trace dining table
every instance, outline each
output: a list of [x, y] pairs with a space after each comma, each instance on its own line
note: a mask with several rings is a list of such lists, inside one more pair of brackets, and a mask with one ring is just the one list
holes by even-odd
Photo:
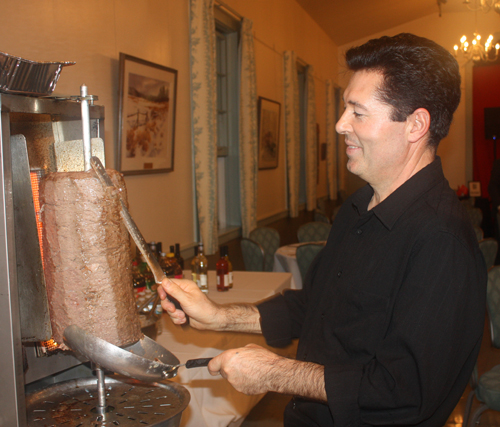
[[[264, 395], [248, 396], [235, 390], [223, 377], [210, 375], [206, 367], [188, 369], [181, 366], [176, 377], [171, 380], [185, 387], [190, 392], [190, 403], [183, 413], [180, 427], [208, 427], [239, 426], [250, 411]], [[188, 325], [181, 326], [173, 324], [167, 314], [163, 313], [159, 322], [156, 341], [176, 356], [183, 363], [190, 359], [214, 357], [228, 349], [239, 348], [251, 343], [257, 344], [285, 357], [295, 358], [296, 343], [284, 348], [276, 349], [266, 345], [264, 337], [260, 334], [233, 332], [199, 331]], [[224, 292], [217, 291], [215, 271], [208, 271], [209, 292], [207, 297], [219, 304], [238, 302], [245, 303], [252, 303], [263, 300], [294, 286], [294, 278], [290, 272], [257, 272], [233, 271], [233, 288]], [[185, 271], [185, 277], [190, 278], [192, 273]]]
[[273, 272], [289, 272], [292, 274], [294, 281], [294, 289], [302, 289], [303, 285], [302, 278], [296, 256], [297, 248], [302, 245], [312, 243], [325, 245], [327, 241], [321, 241], [317, 242], [307, 242], [295, 243], [279, 247], [274, 254]]

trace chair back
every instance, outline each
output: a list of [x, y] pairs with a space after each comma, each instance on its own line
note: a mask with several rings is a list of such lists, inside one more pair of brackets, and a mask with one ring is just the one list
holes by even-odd
[[249, 238], [255, 241], [263, 248], [264, 252], [264, 271], [273, 271], [274, 261], [274, 255], [276, 251], [280, 245], [280, 236], [277, 230], [273, 228], [269, 227], [259, 227], [249, 232]]
[[478, 243], [481, 251], [484, 257], [487, 269], [490, 269], [494, 264], [496, 259], [498, 247], [498, 243], [496, 239], [492, 238], [483, 239]]
[[469, 215], [471, 221], [474, 226], [476, 226], [480, 227], [482, 222], [483, 216], [482, 210], [480, 208], [474, 207], [470, 207], [466, 209], [466, 210]]
[[330, 232], [331, 228], [331, 224], [320, 222], [309, 222], [299, 227], [297, 234], [298, 239], [300, 243], [307, 242], [311, 242], [326, 241]]
[[297, 261], [301, 275], [303, 282], [310, 265], [319, 252], [323, 249], [324, 245], [317, 243], [306, 243], [308, 244], [303, 244], [297, 247], [296, 256]]
[[483, 240], [484, 236], [484, 232], [483, 231], [479, 226], [473, 225], [473, 228], [477, 238], [478, 242], [482, 240]]
[[264, 251], [262, 247], [256, 242], [250, 239], [246, 238], [241, 238], [241, 248], [246, 272], [247, 271], [264, 271]]
[[318, 211], [314, 211], [314, 221], [317, 222], [323, 222], [329, 224], [330, 224], [330, 219], [322, 212]]
[[488, 316], [490, 320], [490, 329], [492, 345], [497, 348], [500, 348], [500, 266], [495, 266], [488, 271], [487, 298], [487, 302]]

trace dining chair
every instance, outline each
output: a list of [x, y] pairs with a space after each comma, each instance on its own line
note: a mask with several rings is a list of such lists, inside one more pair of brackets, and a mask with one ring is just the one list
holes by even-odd
[[246, 272], [247, 271], [264, 271], [264, 251], [260, 244], [251, 239], [245, 238], [241, 238], [241, 248]]
[[316, 222], [310, 222], [300, 226], [297, 232], [297, 236], [300, 243], [307, 242], [311, 242], [326, 241], [330, 232], [331, 228], [331, 224], [328, 224], [321, 222], [314, 221]]
[[496, 259], [498, 247], [498, 243], [496, 239], [490, 237], [490, 238], [483, 239], [478, 242], [480, 249], [483, 254], [485, 261], [487, 269], [490, 269], [494, 264]]
[[276, 229], [269, 227], [258, 227], [249, 232], [249, 238], [255, 241], [263, 248], [264, 252], [264, 271], [273, 271], [274, 261], [274, 255], [276, 251], [280, 245], [280, 237], [279, 233]]
[[473, 225], [473, 228], [477, 238], [478, 242], [484, 239], [484, 233], [480, 226]]
[[[486, 410], [491, 409], [496, 411], [500, 411], [500, 365], [497, 365], [479, 377], [476, 364], [470, 383], [473, 389], [469, 395], [466, 404], [463, 421], [463, 426], [473, 426], [479, 423], [480, 417]], [[494, 266], [488, 272], [487, 297], [487, 309], [490, 322], [490, 332], [492, 345], [496, 348], [500, 348], [500, 266]], [[473, 414], [469, 423], [469, 417], [474, 397], [478, 400], [481, 404]]]
[[315, 210], [314, 213], [314, 221], [317, 222], [323, 222], [329, 224], [330, 224], [330, 220], [323, 212]]
[[480, 227], [483, 219], [483, 214], [481, 209], [476, 207], [470, 207], [466, 209], [466, 210], [469, 215], [471, 221], [473, 225], [478, 226]]
[[296, 253], [296, 257], [299, 268], [301, 274], [302, 282], [304, 282], [305, 277], [311, 263], [320, 251], [323, 249], [324, 245], [319, 243], [307, 243], [301, 245], [297, 247]]

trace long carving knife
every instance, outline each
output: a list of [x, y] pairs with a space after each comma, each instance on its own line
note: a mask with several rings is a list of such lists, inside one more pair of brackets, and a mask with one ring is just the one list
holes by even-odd
[[[104, 187], [116, 193], [116, 196], [120, 198], [121, 208], [120, 214], [128, 231], [132, 237], [135, 243], [144, 257], [153, 274], [156, 283], [160, 284], [166, 277], [158, 262], [130, 214], [123, 199], [119, 196], [119, 191], [110, 178], [98, 157], [93, 156], [90, 161], [92, 167]], [[173, 302], [177, 309], [183, 310], [182, 309], [178, 301], [168, 295], [169, 300]]]

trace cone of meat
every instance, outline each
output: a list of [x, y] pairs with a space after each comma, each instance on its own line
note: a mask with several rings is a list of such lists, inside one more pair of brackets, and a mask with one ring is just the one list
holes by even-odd
[[41, 218], [43, 225], [43, 259], [54, 341], [63, 345], [63, 332], [67, 326], [75, 324], [88, 332], [117, 346], [122, 346], [136, 342], [142, 336], [133, 293], [131, 269], [131, 252], [129, 235], [120, 217], [120, 203], [116, 193], [120, 193], [122, 199], [126, 201], [126, 188], [122, 176], [114, 170], [107, 171], [117, 188], [115, 192], [104, 189], [93, 170], [86, 172], [51, 173], [44, 177], [40, 188]]

